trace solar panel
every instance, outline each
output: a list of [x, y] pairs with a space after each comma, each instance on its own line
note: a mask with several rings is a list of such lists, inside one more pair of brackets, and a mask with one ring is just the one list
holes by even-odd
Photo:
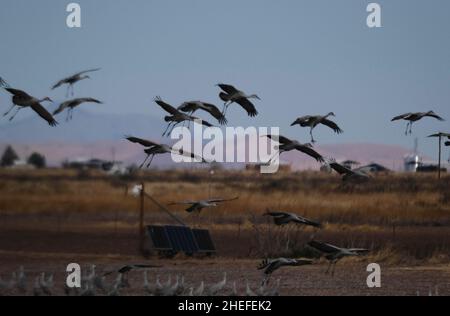
[[200, 252], [216, 252], [216, 251], [215, 247], [208, 230], [200, 229], [192, 229], [192, 231], [197, 242], [199, 249]]
[[168, 237], [166, 230], [164, 226], [148, 226], [147, 228], [148, 232], [153, 244], [153, 248], [157, 250], [172, 250], [173, 248], [171, 243]]
[[217, 252], [208, 230], [200, 229], [192, 229], [186, 226], [160, 226], [152, 225], [147, 227], [148, 234], [152, 242], [153, 247], [152, 248], [163, 253], [175, 254], [181, 252], [191, 255], [198, 252], [209, 253]]
[[174, 251], [178, 252], [180, 251], [184, 252], [188, 254], [193, 254], [199, 250], [199, 248], [197, 244], [191, 229], [189, 227], [179, 226], [166, 226], [166, 231], [169, 239], [172, 245]]

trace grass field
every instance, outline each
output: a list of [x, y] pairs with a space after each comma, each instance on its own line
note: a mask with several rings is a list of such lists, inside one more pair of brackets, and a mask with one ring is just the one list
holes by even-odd
[[[312, 238], [342, 246], [363, 247], [371, 249], [369, 256], [346, 261], [353, 267], [376, 261], [390, 268], [392, 273], [400, 278], [402, 269], [430, 269], [437, 273], [432, 278], [447, 277], [450, 258], [450, 177], [446, 176], [438, 182], [436, 175], [404, 174], [390, 174], [375, 176], [371, 182], [355, 186], [344, 186], [338, 176], [312, 172], [286, 173], [263, 175], [249, 171], [231, 171], [217, 170], [213, 176], [206, 170], [184, 171], [153, 171], [120, 178], [112, 178], [98, 172], [48, 169], [30, 171], [0, 170], [0, 258], [2, 262], [19, 263], [10, 256], [25, 258], [23, 264], [40, 262], [41, 254], [51, 254], [57, 262], [69, 257], [82, 258], [96, 255], [115, 259], [111, 262], [117, 262], [119, 258], [139, 258], [138, 234], [139, 199], [128, 193], [135, 183], [145, 183], [145, 190], [164, 205], [178, 201], [216, 197], [240, 199], [204, 211], [200, 214], [189, 214], [180, 206], [167, 206], [181, 219], [192, 226], [210, 229], [218, 252], [212, 264], [210, 259], [204, 261], [207, 266], [241, 259], [245, 267], [251, 259], [255, 267], [258, 260], [264, 257], [291, 256], [318, 256], [304, 245]], [[323, 223], [324, 228], [318, 231], [293, 227], [275, 227], [263, 213], [268, 209], [294, 212]], [[170, 218], [148, 200], [145, 206], [145, 223], [150, 224], [173, 224]], [[178, 257], [171, 261], [175, 266], [184, 263], [188, 266], [193, 259]], [[408, 294], [414, 294], [419, 284], [403, 290]], [[0, 273], [7, 273], [13, 266], [3, 265]]]

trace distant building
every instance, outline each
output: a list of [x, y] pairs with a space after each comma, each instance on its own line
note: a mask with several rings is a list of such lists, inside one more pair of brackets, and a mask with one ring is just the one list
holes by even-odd
[[12, 166], [9, 167], [12, 169], [35, 169], [35, 166], [29, 164], [26, 160], [18, 159], [13, 162]]
[[64, 162], [62, 167], [67, 168], [81, 170], [100, 170], [112, 175], [122, 175], [128, 173], [128, 168], [124, 167], [122, 162], [114, 161], [108, 161], [94, 158], [92, 159], [78, 158], [73, 160]]
[[418, 167], [422, 164], [422, 159], [419, 155], [415, 154], [409, 154], [411, 155], [406, 155], [404, 158], [404, 171], [409, 172], [416, 172]]

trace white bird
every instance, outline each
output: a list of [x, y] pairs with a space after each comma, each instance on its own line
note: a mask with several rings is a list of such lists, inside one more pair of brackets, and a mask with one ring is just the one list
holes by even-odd
[[297, 118], [291, 125], [292, 126], [299, 125], [303, 127], [310, 127], [310, 131], [311, 141], [312, 143], [316, 143], [315, 142], [313, 135], [313, 130], [317, 125], [322, 124], [329, 127], [329, 128], [333, 129], [334, 132], [338, 134], [343, 133], [342, 129], [334, 122], [328, 119], [328, 117], [336, 115], [332, 112], [331, 112], [324, 116], [318, 115], [314, 116], [310, 116], [310, 115]]
[[40, 288], [45, 295], [50, 296], [52, 295], [52, 289], [54, 285], [53, 276], [53, 274], [50, 274], [46, 279], [46, 273], [42, 272], [39, 281]]
[[429, 111], [427, 112], [406, 113], [395, 117], [390, 121], [404, 120], [408, 121], [406, 128], [405, 135], [413, 133], [412, 132], [412, 127], [413, 123], [420, 120], [425, 117], [431, 117], [436, 119], [440, 121], [444, 121], [444, 119], [438, 115], [433, 111]]
[[42, 99], [38, 99], [32, 96], [21, 90], [10, 88], [4, 88], [13, 95], [12, 100], [13, 106], [2, 116], [7, 116], [16, 106], [18, 107], [17, 111], [11, 116], [9, 120], [12, 121], [21, 109], [29, 107], [33, 109], [40, 117], [47, 121], [50, 126], [55, 126], [58, 124], [51, 114], [39, 103], [46, 101], [53, 102], [48, 96]]
[[208, 296], [216, 296], [219, 292], [223, 290], [226, 285], [227, 281], [227, 274], [228, 273], [224, 272], [224, 276], [222, 280], [217, 283], [210, 286], [207, 292], [208, 294]]
[[255, 107], [249, 99], [256, 99], [261, 100], [256, 94], [248, 95], [242, 91], [238, 90], [234, 86], [227, 84], [217, 84], [217, 86], [221, 88], [224, 92], [220, 92], [219, 96], [224, 102], [223, 115], [225, 115], [229, 106], [233, 103], [237, 103], [246, 110], [248, 115], [253, 117], [259, 114]]
[[191, 212], [197, 211], [199, 212], [205, 208], [216, 207], [217, 207], [219, 203], [236, 200], [238, 197], [230, 199], [220, 199], [220, 198], [204, 200], [194, 201], [186, 201], [171, 203], [168, 205], [189, 205], [191, 206], [186, 209], [186, 212], [193, 213]]
[[329, 265], [326, 274], [329, 272], [331, 266], [333, 266], [331, 274], [334, 275], [336, 263], [340, 260], [345, 257], [352, 256], [358, 256], [366, 253], [370, 251], [368, 249], [360, 248], [343, 248], [339, 247], [329, 244], [313, 240], [307, 243], [309, 244], [307, 245], [325, 254], [325, 258], [329, 261]]
[[19, 273], [17, 279], [17, 286], [19, 290], [20, 291], [24, 293], [27, 291], [27, 279], [24, 268], [25, 267], [21, 266], [19, 268]]
[[67, 114], [66, 121], [68, 121], [72, 119], [73, 115], [73, 109], [77, 107], [83, 103], [91, 103], [102, 104], [102, 102], [96, 99], [88, 97], [89, 98], [78, 98], [66, 101], [60, 104], [58, 108], [53, 112], [53, 115], [56, 115], [62, 112], [67, 109], [68, 109]]
[[268, 138], [279, 143], [280, 143], [278, 153], [280, 155], [285, 152], [296, 150], [304, 153], [314, 158], [319, 162], [324, 162], [324, 158], [317, 152], [313, 149], [311, 144], [302, 144], [295, 140], [290, 140], [289, 138], [279, 135], [270, 135], [264, 135]]
[[206, 163], [206, 160], [193, 154], [188, 152], [181, 149], [177, 150], [170, 146], [165, 144], [159, 144], [159, 143], [144, 139], [131, 136], [126, 136], [126, 139], [131, 142], [139, 144], [147, 148], [144, 151], [147, 155], [145, 159], [139, 168], [142, 168], [150, 157], [152, 157], [146, 167], [149, 168], [152, 162], [155, 155], [171, 153], [172, 154], [188, 157], [196, 161], [200, 161]]
[[90, 76], [84, 74], [91, 72], [99, 71], [102, 68], [94, 68], [96, 69], [91, 69], [80, 72], [65, 78], [57, 82], [52, 88], [52, 90], [57, 88], [61, 86], [62, 85], [66, 84], [68, 85], [66, 95], [67, 97], [69, 94], [71, 88], [71, 92], [72, 96], [74, 94], [74, 90], [73, 85], [78, 82], [85, 79], [90, 79]]

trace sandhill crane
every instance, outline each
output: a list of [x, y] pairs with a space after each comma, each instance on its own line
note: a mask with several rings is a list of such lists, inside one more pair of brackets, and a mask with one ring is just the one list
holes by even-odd
[[208, 122], [197, 117], [192, 116], [182, 112], [177, 109], [169, 104], [163, 101], [160, 97], [156, 97], [154, 101], [156, 103], [167, 112], [172, 115], [168, 116], [164, 116], [164, 120], [169, 123], [167, 127], [162, 136], [170, 135], [174, 128], [179, 124], [183, 122], [194, 122], [207, 127], [215, 127]]
[[103, 276], [107, 276], [111, 274], [116, 273], [123, 276], [121, 280], [122, 280], [122, 284], [128, 286], [128, 273], [134, 270], [145, 269], [154, 268], [158, 268], [162, 267], [157, 265], [143, 264], [128, 264], [130, 265], [125, 265], [116, 270], [110, 271], [103, 274]]
[[448, 142], [445, 142], [445, 146], [450, 146], [450, 141], [446, 141]]
[[215, 296], [222, 290], [223, 290], [226, 285], [227, 281], [227, 273], [225, 272], [222, 280], [210, 286], [207, 292], [208, 296]]
[[246, 296], [250, 297], [254, 297], [258, 295], [250, 288], [250, 286], [248, 280], [246, 280]]
[[13, 104], [11, 108], [3, 115], [6, 116], [12, 111], [14, 107], [18, 106], [17, 111], [10, 117], [10, 121], [14, 119], [14, 118], [22, 108], [30, 107], [42, 118], [47, 121], [50, 126], [55, 126], [58, 124], [53, 117], [40, 103], [46, 101], [53, 102], [48, 96], [42, 99], [38, 99], [29, 95], [25, 92], [21, 90], [9, 88], [4, 88], [13, 95], [12, 100]]
[[287, 266], [296, 266], [309, 265], [313, 263], [313, 260], [304, 258], [298, 259], [279, 258], [275, 259], [264, 259], [260, 265], [258, 266], [258, 270], [263, 270], [265, 276], [262, 282], [262, 285], [268, 284], [268, 282], [272, 273], [282, 267]]
[[193, 296], [202, 296], [204, 292], [205, 287], [204, 286], [204, 281], [201, 281], [201, 282], [198, 288], [194, 289], [193, 292]]
[[313, 221], [303, 217], [296, 214], [290, 213], [285, 212], [273, 211], [268, 210], [264, 215], [265, 216], [271, 216], [273, 219], [275, 224], [279, 226], [285, 225], [291, 223], [299, 224], [304, 225], [310, 226], [318, 228], [321, 228], [321, 224], [315, 221]]
[[265, 136], [274, 141], [278, 141], [281, 145], [279, 147], [278, 154], [280, 155], [284, 152], [295, 150], [302, 152], [314, 158], [319, 162], [324, 162], [324, 158], [318, 153], [313, 149], [311, 144], [302, 144], [295, 140], [291, 140], [286, 137], [279, 135], [281, 136], [269, 135], [265, 135]]
[[197, 156], [194, 154], [185, 151], [181, 149], [177, 150], [168, 145], [164, 144], [160, 144], [152, 141], [131, 136], [126, 136], [126, 139], [131, 142], [139, 144], [147, 148], [143, 151], [147, 154], [147, 156], [139, 168], [142, 168], [150, 156], [152, 157], [146, 167], [149, 168], [155, 155], [160, 154], [165, 154], [169, 153], [189, 157], [196, 160], [206, 163], [206, 160]]
[[327, 270], [325, 273], [327, 274], [329, 271], [331, 266], [333, 266], [331, 274], [334, 275], [336, 263], [341, 259], [345, 257], [352, 256], [358, 256], [365, 253], [369, 251], [368, 249], [358, 248], [343, 248], [339, 247], [329, 244], [313, 240], [307, 243], [309, 244], [307, 245], [325, 254], [325, 258], [329, 261], [329, 265]]
[[234, 86], [227, 84], [222, 84], [217, 84], [217, 86], [225, 92], [220, 92], [219, 96], [224, 102], [223, 114], [226, 115], [227, 110], [229, 106], [233, 103], [237, 103], [246, 110], [248, 115], [253, 117], [259, 114], [255, 107], [250, 101], [249, 99], [256, 99], [261, 100], [256, 94], [248, 95], [242, 91], [238, 90]]
[[329, 162], [329, 166], [334, 170], [341, 175], [343, 175], [342, 180], [345, 182], [349, 182], [360, 183], [368, 181], [370, 178], [370, 176], [362, 171], [350, 169], [332, 160]]
[[52, 294], [52, 290], [54, 283], [53, 278], [53, 274], [51, 274], [47, 277], [46, 278], [46, 273], [42, 272], [39, 279], [39, 285], [42, 292], [43, 293], [48, 296], [51, 296]]
[[310, 115], [297, 118], [291, 125], [292, 126], [299, 125], [302, 127], [310, 127], [310, 131], [311, 141], [312, 143], [316, 143], [315, 142], [313, 135], [313, 130], [317, 125], [322, 124], [329, 127], [329, 128], [333, 129], [334, 132], [338, 134], [343, 133], [343, 130], [334, 122], [328, 119], [328, 117], [336, 115], [332, 112], [331, 112], [324, 116], [317, 115], [315, 116], [310, 116]]
[[239, 197], [234, 197], [236, 198], [227, 199], [223, 199], [217, 198], [219, 199], [213, 199], [194, 201], [186, 201], [170, 203], [169, 205], [191, 205], [185, 211], [190, 213], [196, 211], [200, 212], [200, 211], [204, 209], [204, 208], [217, 207], [219, 203], [236, 200]]
[[223, 125], [227, 124], [227, 120], [222, 112], [214, 105], [213, 104], [200, 101], [191, 101], [187, 102], [184, 102], [179, 108], [178, 106], [178, 110], [188, 113], [191, 115], [197, 111], [197, 110], [201, 110], [205, 111], [209, 113], [222, 125]]
[[84, 74], [101, 70], [101, 68], [94, 68], [96, 69], [91, 69], [80, 72], [65, 78], [57, 82], [52, 88], [52, 90], [56, 89], [62, 85], [66, 84], [68, 85], [67, 89], [66, 96], [68, 96], [71, 89], [71, 94], [74, 95], [74, 90], [73, 85], [79, 81], [86, 79], [90, 79], [90, 76]]
[[88, 97], [89, 98], [78, 98], [66, 101], [60, 104], [58, 108], [53, 112], [53, 115], [56, 115], [60, 113], [66, 109], [68, 109], [67, 114], [66, 121], [68, 121], [72, 119], [73, 113], [74, 108], [82, 104], [83, 103], [93, 103], [102, 104], [102, 102], [96, 99]]
[[27, 279], [23, 265], [19, 267], [19, 272], [17, 278], [17, 288], [18, 288], [20, 292], [25, 293], [27, 290]]
[[120, 290], [123, 286], [123, 274], [118, 274], [118, 275], [112, 286], [108, 292], [107, 295], [110, 296], [120, 296]]
[[433, 111], [429, 111], [427, 112], [407, 113], [395, 117], [390, 121], [404, 120], [408, 121], [406, 128], [405, 135], [407, 135], [409, 130], [409, 134], [413, 133], [412, 132], [412, 127], [413, 123], [420, 120], [425, 117], [431, 117], [436, 119], [440, 121], [444, 121], [444, 119], [438, 115]]

